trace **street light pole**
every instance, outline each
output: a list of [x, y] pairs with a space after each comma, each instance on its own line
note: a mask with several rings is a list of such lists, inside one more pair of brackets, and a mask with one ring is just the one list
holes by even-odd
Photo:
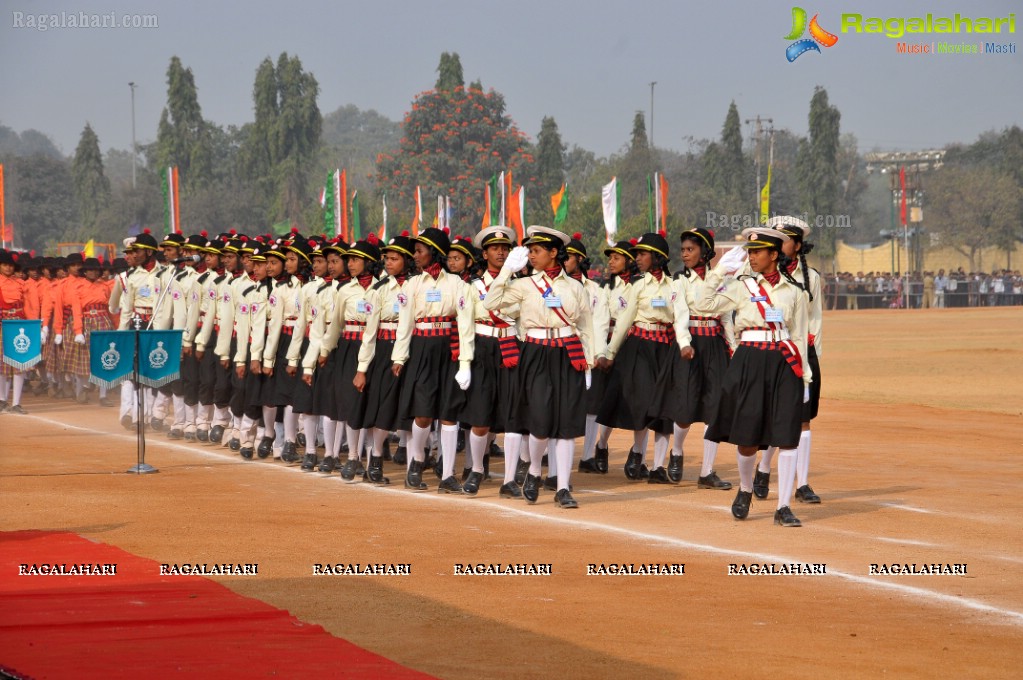
[[136, 188], [136, 174], [137, 154], [136, 141], [135, 118], [135, 99], [134, 95], [136, 86], [134, 82], [128, 82], [131, 92], [131, 103], [132, 125], [132, 187], [134, 191]]

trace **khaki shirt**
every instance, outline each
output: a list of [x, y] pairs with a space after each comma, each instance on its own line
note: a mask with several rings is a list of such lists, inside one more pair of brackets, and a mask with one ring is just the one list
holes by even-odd
[[338, 289], [334, 309], [332, 322], [324, 334], [319, 347], [320, 357], [325, 358], [337, 347], [340, 338], [348, 323], [357, 323], [366, 324], [368, 318], [375, 309], [373, 303], [368, 300], [370, 290], [377, 283], [377, 279], [372, 279], [369, 285], [364, 289], [357, 279], [353, 279]]
[[197, 320], [196, 314], [189, 327], [190, 310], [197, 308], [199, 303], [200, 295], [197, 284], [199, 274], [192, 267], [185, 267], [174, 274], [170, 282], [168, 296], [171, 306], [172, 313], [171, 328], [183, 331], [182, 340], [182, 347], [190, 347], [196, 333], [194, 325]]
[[679, 349], [690, 346], [691, 338], [688, 331], [689, 309], [684, 295], [679, 295], [675, 289], [671, 278], [664, 274], [659, 282], [652, 274], [647, 273], [633, 280], [625, 292], [626, 305], [617, 318], [616, 325], [607, 349], [607, 358], [613, 360], [635, 323], [654, 324], [667, 324], [674, 328]]
[[[262, 356], [264, 368], [273, 369], [275, 363], [277, 350], [286, 326], [291, 328], [293, 333], [300, 317], [304, 318], [303, 307], [303, 283], [295, 276], [291, 276], [285, 281], [274, 281], [273, 287], [268, 296], [267, 305], [268, 314], [266, 340]], [[290, 342], [294, 336], [286, 336], [284, 342]]]
[[245, 286], [235, 299], [234, 328], [238, 340], [234, 360], [235, 365], [246, 365], [249, 361], [260, 360], [265, 344], [268, 315], [268, 305], [269, 289], [263, 281], [258, 282], [244, 275]]
[[[678, 295], [684, 298], [692, 316], [701, 316], [694, 308], [702, 296], [705, 282], [696, 272], [690, 271], [688, 276], [684, 276], [680, 271], [673, 279], [673, 285]], [[717, 317], [722, 329], [722, 337], [733, 351], [738, 347], [730, 312]], [[691, 334], [687, 329], [687, 333], [690, 337], [687, 342], [691, 342]]]
[[404, 289], [393, 276], [385, 276], [368, 290], [366, 299], [372, 305], [372, 311], [367, 318], [367, 324], [358, 356], [358, 364], [357, 371], [365, 373], [369, 368], [375, 356], [378, 331], [381, 323], [397, 324], [399, 319], [400, 307], [398, 296]]
[[172, 303], [166, 298], [160, 303], [161, 293], [168, 285], [173, 272], [169, 267], [155, 265], [150, 272], [139, 266], [128, 280], [127, 290], [122, 295], [119, 330], [129, 330], [130, 321], [136, 310], [144, 311], [153, 317], [150, 329], [157, 330], [166, 330], [170, 328], [172, 319]]
[[329, 287], [329, 283], [319, 276], [312, 276], [310, 280], [302, 286], [300, 294], [301, 308], [295, 323], [286, 355], [287, 367], [297, 367], [301, 357], [301, 348], [304, 341], [307, 329], [309, 329], [314, 318], [314, 314], [318, 313], [317, 302], [317, 291], [326, 283]]
[[316, 366], [320, 348], [323, 342], [324, 336], [332, 329], [338, 290], [345, 284], [335, 280], [330, 282], [324, 282], [317, 288], [314, 301], [310, 310], [309, 344], [302, 360], [302, 365], [305, 373], [311, 373]]
[[[814, 336], [814, 347], [818, 356], [822, 354], [822, 332], [823, 310], [823, 300], [821, 278], [816, 269], [808, 268], [810, 281], [809, 290], [814, 299], [809, 302], [808, 317], [808, 333]], [[792, 275], [795, 280], [805, 285], [801, 267], [796, 267]]]
[[[416, 320], [428, 317], [455, 317], [459, 342], [459, 368], [468, 369], [474, 356], [475, 336], [472, 301], [473, 293], [468, 284], [459, 277], [442, 270], [436, 280], [427, 273], [422, 273], [408, 279], [398, 295], [399, 311], [399, 323], [395, 345], [392, 351], [392, 362], [403, 366], [408, 359], [410, 343]], [[440, 292], [440, 301], [427, 301], [428, 295], [435, 290]]]

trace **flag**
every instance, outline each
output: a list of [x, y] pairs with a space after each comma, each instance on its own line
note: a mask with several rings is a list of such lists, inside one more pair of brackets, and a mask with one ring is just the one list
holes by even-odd
[[661, 230], [667, 231], [667, 226], [666, 221], [669, 210], [668, 203], [668, 193], [669, 189], [667, 181], [663, 174], [659, 173], [655, 173], [656, 204], [657, 206], [657, 223]]
[[346, 170], [342, 169], [339, 174], [338, 187], [336, 198], [336, 204], [340, 214], [339, 224], [341, 239], [347, 243], [351, 242], [349, 226], [347, 194], [347, 185]]
[[607, 243], [612, 246], [614, 245], [620, 219], [620, 203], [619, 198], [620, 186], [617, 181], [617, 177], [613, 177], [610, 183], [602, 187], [602, 207]]
[[12, 224], [8, 223], [5, 225], [0, 227], [0, 238], [5, 244], [8, 243], [13, 247], [14, 243], [14, 228]]
[[357, 189], [353, 194], [351, 204], [351, 242], [353, 243], [363, 238], [361, 224], [361, 212], [359, 206], [358, 193]]
[[89, 381], [97, 385], [112, 389], [129, 377], [134, 369], [135, 339], [135, 331], [92, 331], [90, 335], [90, 372]]
[[387, 243], [387, 212], [386, 191], [382, 196], [382, 225], [377, 235], [383, 243]]
[[182, 233], [180, 225], [179, 194], [179, 175], [177, 166], [169, 166], [161, 175], [161, 187], [164, 200], [164, 225], [166, 234], [178, 234]]
[[559, 192], [551, 196], [551, 204], [554, 215], [554, 227], [558, 226], [564, 222], [567, 217], [569, 206], [569, 202], [567, 184], [563, 184]]
[[514, 229], [517, 236], [517, 240], [521, 243], [525, 236], [524, 231], [525, 218], [524, 209], [525, 204], [524, 199], [524, 187], [520, 187], [514, 191], [509, 191], [507, 211], [508, 211], [508, 226]]
[[647, 177], [648, 199], [648, 232], [655, 232], [656, 218], [656, 212], [654, 200], [653, 180], [649, 174]]
[[450, 197], [446, 196], [445, 195], [444, 201], [443, 228], [450, 231], [450, 221], [452, 210], [450, 202]]
[[335, 170], [328, 175], [324, 188], [321, 193], [320, 203], [324, 210], [324, 232], [332, 237], [339, 235], [341, 223], [341, 216], [344, 210], [340, 197], [340, 170]]
[[418, 236], [419, 228], [422, 217], [421, 187], [417, 184], [415, 195], [414, 215], [412, 223], [411, 232], [412, 236]]
[[41, 321], [37, 319], [32, 320], [20, 319], [7, 319], [2, 321], [2, 329], [0, 333], [3, 337], [2, 353], [4, 362], [19, 371], [24, 371], [36, 365], [42, 360]]
[[84, 246], [83, 253], [85, 257], [95, 257], [95, 244], [94, 239], [90, 239]]
[[900, 166], [899, 177], [901, 195], [900, 210], [901, 223], [905, 228], [907, 225], [907, 210], [906, 189], [905, 166]]
[[[506, 182], [505, 178], [506, 174], [503, 170], [498, 179], [498, 184], [500, 188], [500, 201], [499, 224], [507, 227], [506, 202]], [[511, 173], [507, 172], [509, 182], [508, 183], [507, 187], [510, 192], [510, 183]]]
[[4, 181], [3, 164], [0, 164], [0, 235], [5, 245], [9, 239], [13, 243], [13, 238], [8, 239], [7, 235], [8, 231], [7, 224], [5, 220], [4, 186]]
[[155, 388], [164, 386], [180, 377], [180, 365], [183, 330], [146, 330], [138, 332], [138, 380], [141, 384]]
[[481, 229], [485, 228], [492, 225], [491, 204], [492, 206], [491, 183], [489, 182], [485, 184], [484, 205], [484, 210], [481, 225]]
[[760, 222], [763, 224], [767, 222], [769, 218], [769, 205], [770, 187], [772, 171], [771, 165], [769, 164], [766, 182], [761, 191], [760, 200]]

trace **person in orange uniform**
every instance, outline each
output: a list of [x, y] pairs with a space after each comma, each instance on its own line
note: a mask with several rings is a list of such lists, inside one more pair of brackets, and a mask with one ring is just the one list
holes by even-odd
[[[110, 287], [99, 278], [101, 264], [97, 258], [87, 258], [82, 266], [83, 280], [70, 292], [74, 337], [74, 358], [71, 364], [71, 372], [75, 380], [76, 397], [79, 403], [88, 403], [88, 395], [84, 388], [89, 377], [90, 365], [89, 344], [91, 333], [95, 331], [112, 330], [114, 326], [108, 310]], [[107, 399], [106, 388], [100, 386], [100, 402]]]
[[[0, 249], [0, 319], [26, 319], [26, 288], [23, 280], [16, 272], [19, 254]], [[0, 366], [0, 412], [25, 415], [26, 411], [21, 407], [21, 399], [25, 381], [25, 372], [17, 370], [4, 361]], [[2, 332], [0, 332], [0, 346], [2, 346]]]

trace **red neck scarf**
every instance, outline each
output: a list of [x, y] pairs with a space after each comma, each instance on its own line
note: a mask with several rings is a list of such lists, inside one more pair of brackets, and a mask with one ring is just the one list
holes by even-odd
[[440, 263], [434, 263], [423, 269], [423, 272], [435, 279], [439, 278], [440, 274], [443, 269]]
[[333, 282], [333, 278], [329, 276], [327, 276], [323, 278], [324, 282], [329, 283]]
[[571, 274], [569, 274], [570, 277], [578, 281], [582, 282], [583, 276], [581, 271], [577, 269], [577, 271]]
[[787, 269], [790, 274], [794, 273], [799, 264], [798, 260], [793, 260], [788, 264]]
[[470, 273], [468, 269], [460, 273], [459, 275], [462, 280], [466, 282], [469, 282], [470, 278]]
[[488, 272], [491, 276], [495, 278], [499, 275], [500, 271], [501, 270], [497, 270], [489, 269], [488, 267]]
[[630, 282], [630, 278], [631, 278], [630, 274], [628, 271], [624, 271], [618, 275], [619, 277], [623, 282], [627, 284]]
[[704, 279], [706, 272], [706, 266], [698, 266], [692, 269], [700, 279]]
[[218, 276], [223, 275], [225, 271], [224, 267], [218, 267], [215, 271], [215, 272]]
[[372, 274], [362, 274], [357, 277], [358, 282], [364, 289], [368, 288], [373, 279]]
[[559, 275], [562, 270], [561, 266], [556, 266], [549, 269], [545, 269], [544, 272], [549, 279], [553, 280]]
[[146, 264], [142, 267], [147, 271], [151, 271], [155, 268], [156, 264], [155, 259], [150, 258]]
[[777, 269], [769, 274], [764, 273], [762, 275], [765, 280], [773, 286], [777, 285], [779, 282], [781, 277], [781, 273]]
[[649, 272], [659, 283], [662, 279], [664, 274], [663, 270], [653, 270]]
[[397, 282], [399, 286], [403, 285], [407, 278], [403, 273], [402, 275], [396, 276], [395, 279]]

